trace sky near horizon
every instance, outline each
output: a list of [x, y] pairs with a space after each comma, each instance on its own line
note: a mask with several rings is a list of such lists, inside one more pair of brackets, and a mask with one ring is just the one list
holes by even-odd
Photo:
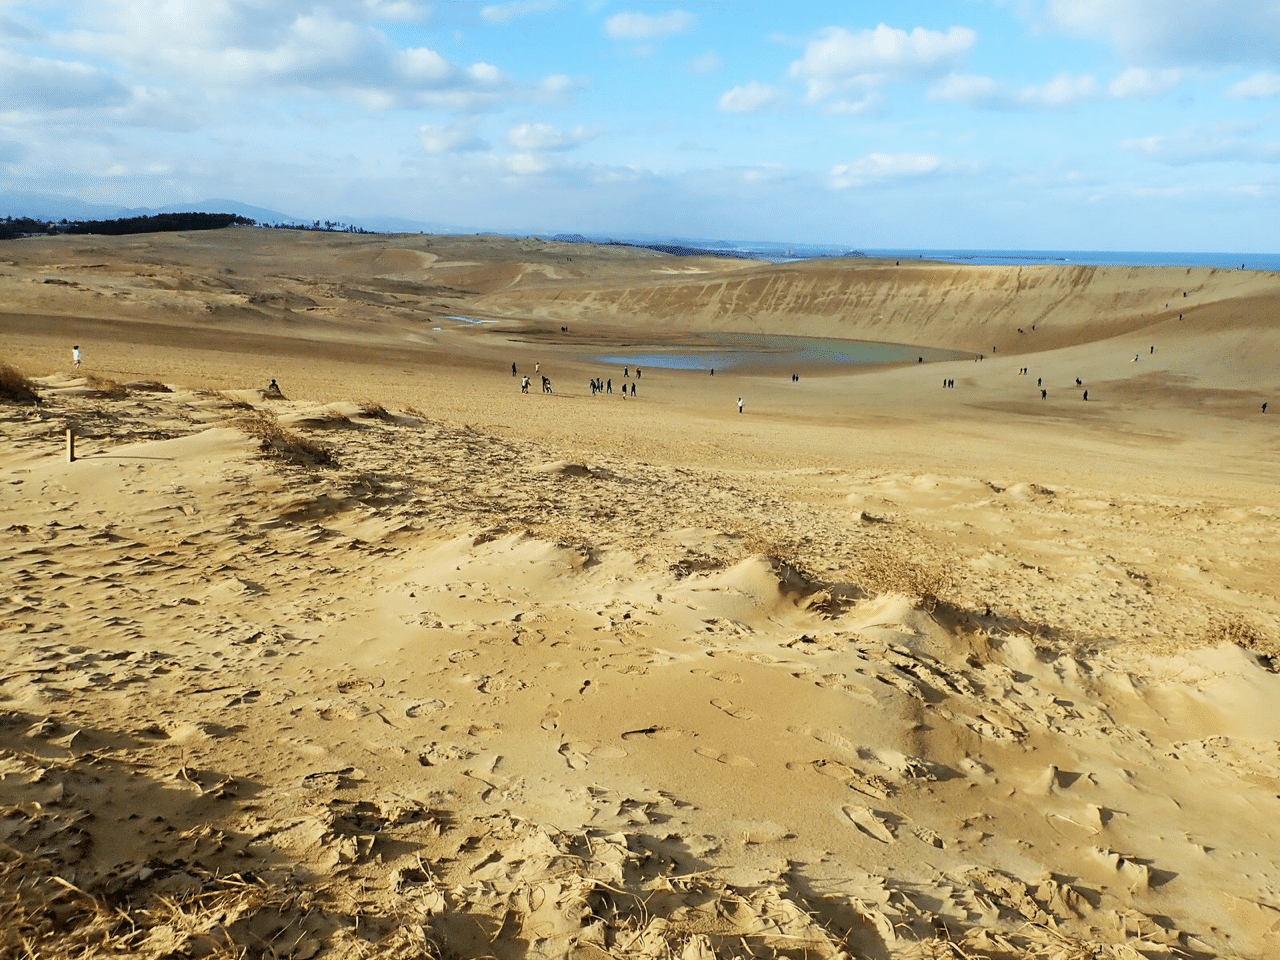
[[154, 207], [218, 196], [319, 220], [389, 215], [477, 230], [771, 240], [852, 247], [1228, 251], [1275, 252], [1280, 243], [1280, 1], [1262, 0], [917, 0], [913, 3], [543, 0], [0, 0], [0, 192], [59, 194], [99, 203]]

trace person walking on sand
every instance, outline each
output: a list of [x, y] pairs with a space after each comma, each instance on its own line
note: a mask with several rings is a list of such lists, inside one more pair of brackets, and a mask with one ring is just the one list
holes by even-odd
[[521, 391], [523, 394], [527, 394], [529, 390], [530, 383], [530, 379], [528, 376], [524, 376], [521, 380]]
[[511, 372], [513, 377], [517, 376], [517, 366], [514, 361], [511, 366]]
[[80, 345], [73, 345], [73, 360], [74, 366], [77, 370], [80, 368], [82, 360]]
[[630, 390], [632, 398], [635, 398], [636, 394], [636, 384], [633, 382], [630, 387]]
[[1084, 401], [1088, 401], [1088, 390], [1086, 389], [1083, 393], [1083, 399]]
[[743, 413], [743, 398], [739, 397], [737, 401], [737, 405], [739, 414]]
[[606, 394], [612, 394], [612, 381], [610, 377], [606, 381]]
[[1267, 411], [1268, 406], [1268, 402], [1263, 402], [1262, 405], [1262, 412], [1265, 414]]

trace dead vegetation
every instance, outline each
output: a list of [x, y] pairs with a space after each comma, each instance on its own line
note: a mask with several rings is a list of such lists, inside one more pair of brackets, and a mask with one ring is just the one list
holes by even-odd
[[251, 415], [242, 417], [235, 421], [235, 425], [257, 440], [262, 451], [269, 456], [300, 466], [311, 467], [336, 465], [336, 460], [330, 448], [282, 425], [274, 415], [255, 410]]
[[1239, 612], [1229, 613], [1219, 613], [1212, 614], [1202, 637], [1202, 643], [1209, 646], [1229, 644], [1241, 647], [1258, 655], [1268, 669], [1280, 671], [1280, 644], [1271, 633]]
[[100, 396], [109, 399], [122, 399], [128, 396], [128, 390], [125, 385], [109, 378], [89, 374], [85, 379], [86, 386]]
[[0, 363], [0, 400], [23, 403], [34, 403], [39, 401], [39, 395], [36, 390], [35, 384], [18, 369], [6, 363]]
[[855, 579], [868, 594], [901, 594], [918, 600], [923, 609], [931, 613], [954, 592], [956, 585], [955, 578], [949, 566], [937, 558], [908, 557], [899, 552], [883, 549], [875, 552], [863, 554], [856, 565]]

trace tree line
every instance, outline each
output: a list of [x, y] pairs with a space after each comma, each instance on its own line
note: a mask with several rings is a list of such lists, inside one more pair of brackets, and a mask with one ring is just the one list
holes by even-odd
[[71, 220], [51, 221], [25, 217], [5, 217], [0, 223], [0, 240], [35, 235], [82, 234], [117, 235], [160, 232], [219, 229], [235, 225], [253, 226], [255, 221], [235, 214], [225, 213], [186, 212], [182, 213], [165, 213], [108, 220]]

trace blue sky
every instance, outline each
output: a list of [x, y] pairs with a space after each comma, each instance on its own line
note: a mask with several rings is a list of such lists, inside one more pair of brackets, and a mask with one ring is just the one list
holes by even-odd
[[688, 2], [577, 0], [0, 0], [0, 193], [47, 193], [128, 206], [158, 206], [221, 196], [314, 219], [391, 215], [481, 230], [776, 240], [856, 247], [1278, 251], [1280, 240], [1280, 4], [1273, 0], [957, 0], [950, 2]]

